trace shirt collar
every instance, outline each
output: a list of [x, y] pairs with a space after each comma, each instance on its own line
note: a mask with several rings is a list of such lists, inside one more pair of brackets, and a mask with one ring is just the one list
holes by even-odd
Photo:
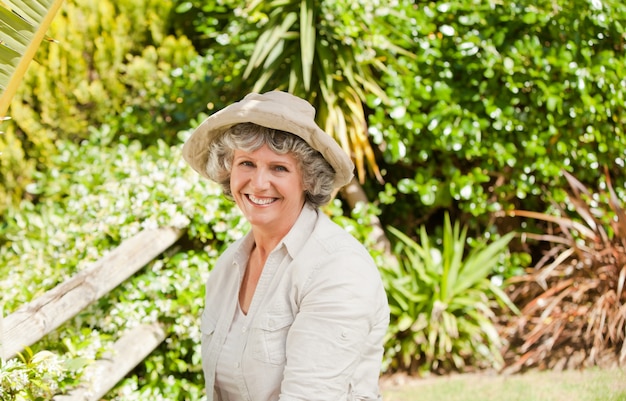
[[298, 218], [291, 229], [280, 243], [284, 244], [288, 252], [293, 259], [309, 239], [314, 229], [318, 216], [318, 210], [306, 202]]
[[[283, 238], [272, 252], [284, 246], [291, 257], [294, 258], [310, 237], [312, 233], [318, 217], [318, 210], [306, 202], [300, 214], [291, 229]], [[245, 268], [251, 251], [254, 244], [254, 238], [251, 231], [245, 235], [236, 251], [234, 258], [234, 262], [241, 268]]]

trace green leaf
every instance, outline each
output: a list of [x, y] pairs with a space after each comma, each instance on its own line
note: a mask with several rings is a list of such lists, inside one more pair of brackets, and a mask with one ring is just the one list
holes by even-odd
[[20, 0], [10, 1], [6, 0], [0, 4], [0, 30], [4, 39], [0, 45], [3, 49], [0, 53], [0, 63], [3, 67], [0, 76], [0, 88], [2, 92], [0, 99], [0, 117], [4, 116], [17, 89], [27, 69], [47, 31], [63, 0]]
[[501, 237], [483, 249], [477, 248], [473, 250], [465, 261], [462, 272], [464, 279], [455, 284], [454, 293], [459, 293], [469, 288], [480, 280], [486, 278], [492, 271], [498, 260], [496, 256], [504, 251], [515, 234], [512, 232]]
[[262, 33], [258, 40], [243, 76], [245, 78], [249, 77], [249, 76], [253, 70], [265, 62], [265, 60], [279, 42], [285, 39], [286, 34], [298, 19], [298, 15], [294, 12], [291, 12], [284, 16], [282, 23]]
[[300, 10], [300, 32], [301, 54], [302, 75], [303, 79], [304, 89], [309, 92], [311, 86], [312, 72], [312, 67], [315, 55], [316, 37], [316, 29], [314, 21], [314, 6], [310, 0], [302, 0]]

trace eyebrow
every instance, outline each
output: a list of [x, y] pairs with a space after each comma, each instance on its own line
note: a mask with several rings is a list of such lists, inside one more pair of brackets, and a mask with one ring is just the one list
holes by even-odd
[[[292, 165], [296, 166], [300, 164], [296, 157], [289, 157], [285, 154], [286, 155], [280, 155], [279, 153], [278, 157], [283, 157], [279, 160], [270, 159], [268, 164], [279, 164]], [[235, 160], [242, 159], [246, 159], [252, 161], [257, 161], [251, 154], [253, 152], [242, 151], [244, 150], [237, 150], [240, 152], [244, 152], [244, 154], [234, 154], [233, 159]]]

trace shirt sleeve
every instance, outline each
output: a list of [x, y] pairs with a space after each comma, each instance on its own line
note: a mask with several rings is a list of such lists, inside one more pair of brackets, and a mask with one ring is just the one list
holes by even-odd
[[355, 377], [355, 372], [370, 371], [370, 379], [375, 381], [371, 387], [374, 394], [362, 395], [355, 399], [378, 400], [378, 379], [382, 355], [382, 343], [388, 320], [387, 304], [380, 275], [373, 262], [360, 252], [339, 252], [313, 269], [305, 287], [298, 312], [287, 336], [286, 349], [286, 362], [279, 401], [310, 401], [347, 400]]

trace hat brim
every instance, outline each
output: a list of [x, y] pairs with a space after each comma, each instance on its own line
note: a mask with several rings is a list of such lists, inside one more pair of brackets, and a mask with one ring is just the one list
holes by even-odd
[[279, 91], [273, 91], [263, 94], [251, 93], [240, 101], [232, 104], [208, 117], [197, 127], [185, 143], [183, 147], [183, 157], [192, 168], [205, 178], [209, 178], [206, 172], [210, 143], [236, 124], [249, 122], [262, 126], [291, 133], [303, 139], [313, 148], [321, 153], [335, 171], [334, 187], [339, 188], [349, 183], [353, 176], [354, 164], [346, 153], [335, 140], [323, 131], [314, 121], [315, 109], [305, 100], [285, 92]]

